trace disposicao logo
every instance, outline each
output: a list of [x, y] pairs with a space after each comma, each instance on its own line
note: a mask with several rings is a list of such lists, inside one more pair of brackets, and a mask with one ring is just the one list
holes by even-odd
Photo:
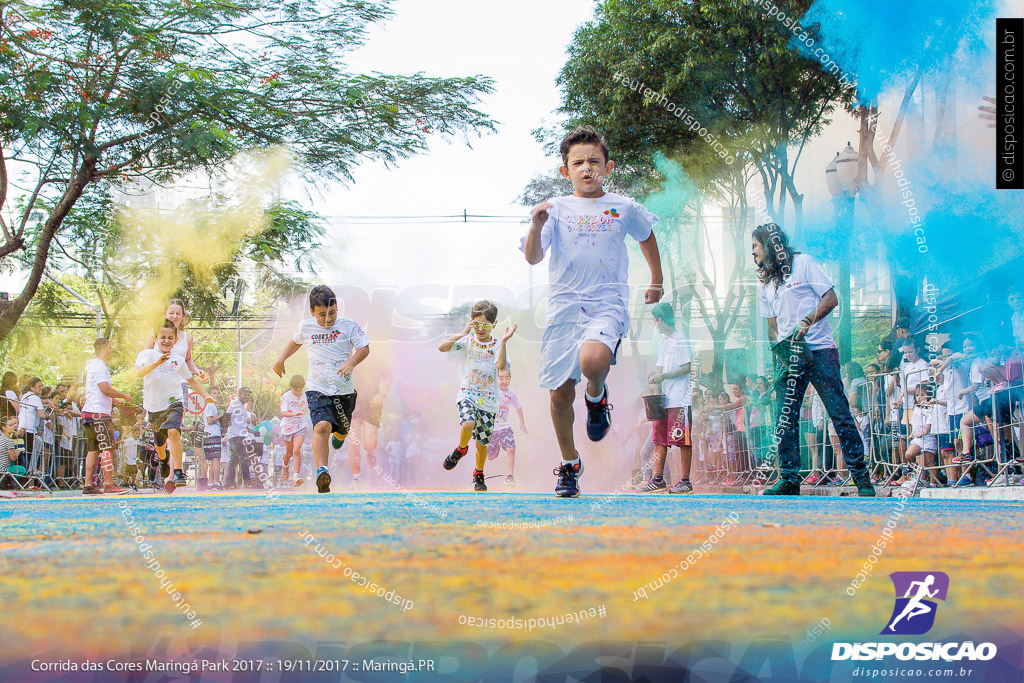
[[[933, 627], [939, 601], [946, 601], [949, 585], [949, 576], [943, 572], [928, 571], [924, 572], [895, 572], [890, 575], [895, 591], [895, 603], [891, 615], [880, 635], [923, 635]], [[988, 661], [995, 657], [998, 648], [992, 643], [982, 643], [975, 645], [974, 641], [941, 643], [931, 642], [918, 643], [901, 642], [834, 643], [831, 660], [879, 660], [894, 654], [898, 660]]]

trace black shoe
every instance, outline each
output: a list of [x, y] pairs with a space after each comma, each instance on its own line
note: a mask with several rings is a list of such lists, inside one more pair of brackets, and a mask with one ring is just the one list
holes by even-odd
[[591, 402], [585, 391], [585, 403], [588, 413], [586, 428], [588, 438], [592, 441], [599, 441], [606, 435], [610, 428], [611, 424], [610, 411], [612, 407], [608, 401], [609, 395], [609, 391], [606, 385], [602, 399], [598, 402]]
[[159, 461], [160, 478], [165, 480], [169, 477], [171, 473], [170, 469], [169, 458], [164, 459]]
[[577, 498], [580, 494], [578, 480], [584, 470], [583, 463], [578, 456], [575, 464], [562, 464], [553, 470], [553, 474], [558, 475], [558, 481], [555, 490], [556, 494], [561, 497]]
[[187, 484], [187, 480], [182, 470], [174, 470], [173, 481], [175, 488], [184, 488]]
[[474, 472], [473, 476], [474, 488], [475, 491], [487, 491], [487, 487], [485, 483], [484, 476], [482, 472]]
[[854, 481], [857, 487], [859, 497], [876, 497], [876, 491], [869, 475], [865, 472], [862, 476], [855, 476]]
[[780, 479], [775, 485], [763, 491], [761, 495], [800, 495], [800, 488], [799, 484], [782, 479]]
[[458, 463], [466, 454], [468, 450], [462, 452], [457, 448], [448, 456], [447, 456], [443, 462], [444, 469], [451, 470], [455, 468]]
[[330, 491], [331, 475], [326, 471], [318, 473], [316, 480], [317, 489], [319, 493], [329, 493]]

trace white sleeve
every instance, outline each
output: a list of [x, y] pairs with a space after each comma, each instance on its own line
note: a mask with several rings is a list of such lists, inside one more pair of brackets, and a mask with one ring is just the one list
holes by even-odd
[[764, 318], [775, 318], [777, 315], [774, 310], [767, 295], [766, 286], [759, 284], [757, 287], [757, 292], [760, 315]]
[[469, 342], [469, 335], [465, 335], [454, 343], [447, 353], [452, 356], [460, 360], [464, 359], [467, 355]]
[[350, 336], [350, 341], [355, 349], [363, 348], [370, 345], [365, 332], [361, 326], [353, 322], [354, 331]]
[[652, 226], [660, 219], [638, 203], [633, 203], [630, 207], [630, 219], [627, 223], [625, 229], [628, 234], [639, 242], [641, 242], [649, 238], [652, 233]]
[[834, 287], [833, 283], [829, 278], [820, 262], [812, 257], [808, 256], [805, 260], [806, 265], [805, 267], [804, 280], [818, 296], [822, 296]]
[[147, 349], [140, 352], [137, 356], [135, 363], [135, 367], [138, 368], [144, 367], [155, 360], [150, 358], [149, 349]]
[[296, 344], [301, 345], [304, 343], [303, 324], [303, 320], [300, 320], [297, 327], [296, 331], [291, 340]]

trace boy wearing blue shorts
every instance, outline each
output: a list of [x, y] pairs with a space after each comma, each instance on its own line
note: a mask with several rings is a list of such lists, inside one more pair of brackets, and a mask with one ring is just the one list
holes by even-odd
[[555, 493], [561, 497], [577, 497], [583, 466], [574, 443], [572, 425], [577, 382], [586, 377], [587, 436], [594, 442], [604, 438], [610, 427], [610, 408], [606, 379], [629, 328], [628, 301], [628, 258], [625, 241], [627, 236], [638, 241], [651, 273], [651, 284], [644, 295], [646, 304], [658, 303], [663, 293], [663, 279], [658, 248], [651, 226], [659, 219], [634, 200], [614, 193], [605, 193], [601, 184], [614, 167], [605, 139], [592, 128], [586, 126], [573, 129], [559, 145], [563, 163], [559, 172], [573, 183], [574, 194], [545, 201], [533, 209], [531, 229], [520, 245], [529, 264], [538, 264], [550, 250], [549, 271], [550, 293], [541, 350], [540, 385], [550, 391], [552, 420], [561, 456], [561, 465], [553, 471], [558, 477]]
[[309, 293], [309, 302], [312, 319], [301, 320], [295, 334], [283, 350], [274, 366], [274, 372], [281, 378], [285, 372], [285, 361], [305, 344], [307, 348], [308, 366], [306, 396], [311, 420], [313, 424], [312, 449], [317, 468], [316, 481], [318, 492], [329, 493], [331, 479], [327, 466], [329, 452], [328, 444], [333, 433], [336, 448], [341, 448], [348, 433], [357, 397], [351, 378], [354, 368], [369, 355], [369, 343], [363, 329], [354, 320], [338, 316], [338, 304], [335, 292], [325, 285], [317, 285]]

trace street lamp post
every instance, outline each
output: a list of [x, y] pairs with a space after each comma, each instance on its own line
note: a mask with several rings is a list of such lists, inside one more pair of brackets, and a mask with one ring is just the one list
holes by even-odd
[[835, 208], [839, 250], [838, 255], [840, 269], [837, 295], [839, 300], [840, 316], [838, 334], [838, 347], [841, 364], [850, 362], [852, 353], [852, 324], [850, 284], [850, 247], [855, 209], [855, 199], [858, 189], [856, 185], [858, 155], [849, 142], [846, 149], [832, 160], [826, 168], [826, 181]]

